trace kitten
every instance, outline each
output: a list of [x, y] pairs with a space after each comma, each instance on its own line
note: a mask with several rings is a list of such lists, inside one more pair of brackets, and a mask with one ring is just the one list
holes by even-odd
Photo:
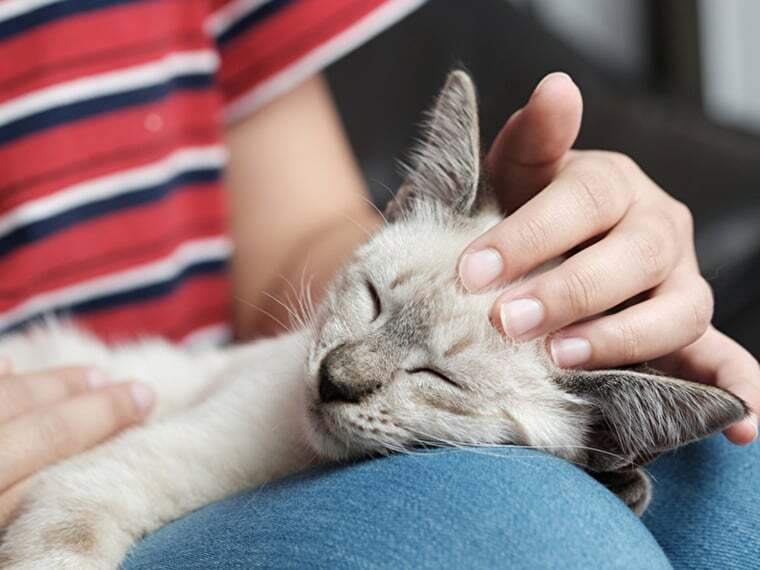
[[[714, 387], [679, 380], [644, 371], [562, 371], [551, 364], [543, 339], [517, 344], [504, 339], [488, 322], [488, 310], [500, 291], [466, 294], [454, 273], [458, 254], [469, 242], [502, 218], [481, 173], [476, 96], [470, 77], [459, 70], [451, 74], [429, 117], [425, 140], [416, 151], [408, 177], [387, 211], [388, 224], [356, 251], [305, 328], [279, 337], [242, 346], [188, 353], [157, 339], [112, 349], [80, 330], [54, 323], [0, 340], [0, 354], [12, 356], [17, 369], [26, 370], [83, 362], [101, 366], [115, 377], [136, 377], [151, 383], [159, 395], [151, 422], [39, 473], [0, 547], [0, 569], [62, 568], [76, 570], [116, 568], [135, 541], [146, 533], [210, 502], [324, 460], [360, 457], [423, 445], [512, 444], [539, 448], [584, 467], [640, 515], [650, 499], [650, 483], [640, 466], [664, 451], [719, 431], [748, 413], [740, 399]], [[222, 387], [208, 396], [206, 387], [222, 379]]]

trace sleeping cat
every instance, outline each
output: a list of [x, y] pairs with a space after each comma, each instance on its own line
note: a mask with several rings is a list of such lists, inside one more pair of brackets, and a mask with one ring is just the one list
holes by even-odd
[[114, 377], [137, 377], [154, 385], [159, 403], [147, 425], [130, 429], [113, 440], [39, 473], [0, 547], [0, 569], [59, 568], [77, 570], [116, 568], [139, 537], [201, 506], [321, 461], [359, 457], [423, 446], [482, 444], [512, 444], [538, 448], [576, 463], [605, 484], [640, 516], [650, 498], [650, 483], [640, 466], [664, 451], [719, 431], [747, 414], [743, 401], [720, 389], [640, 371], [566, 371], [554, 367], [541, 340], [515, 344], [502, 337], [486, 318], [499, 290], [468, 295], [454, 273], [458, 255], [469, 242], [502, 218], [481, 173], [476, 96], [470, 77], [458, 70], [452, 73], [429, 116], [425, 140], [416, 151], [407, 179], [386, 213], [389, 222], [367, 243], [358, 249], [331, 286], [325, 300], [300, 331], [248, 345], [189, 353], [156, 339], [111, 349], [83, 331], [53, 322], [26, 333], [0, 338], [0, 354], [11, 356], [17, 369], [26, 370], [86, 362], [103, 367]]

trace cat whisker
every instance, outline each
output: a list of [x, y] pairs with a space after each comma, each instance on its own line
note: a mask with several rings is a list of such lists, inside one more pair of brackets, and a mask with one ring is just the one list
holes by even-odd
[[262, 291], [262, 294], [283, 308], [288, 314], [290, 318], [291, 322], [291, 328], [295, 325], [300, 328], [304, 328], [304, 324], [300, 315], [287, 304], [275, 296], [271, 294], [266, 291]]
[[482, 448], [511, 449], [526, 449], [540, 451], [570, 449], [574, 449], [590, 451], [618, 459], [625, 459], [622, 455], [606, 450], [589, 446], [568, 444], [558, 445], [547, 445], [537, 446], [533, 445], [505, 444], [478, 442], [457, 442], [441, 438], [437, 438], [419, 431], [415, 430], [420, 436], [430, 438], [427, 440], [421, 440], [421, 442], [438, 446], [451, 446], [460, 449], [477, 449]]
[[[270, 312], [255, 304], [241, 297], [236, 295], [235, 298], [238, 301], [258, 311], [272, 319], [275, 323], [282, 327], [283, 331], [286, 332], [290, 331], [291, 329], [283, 323], [280, 319]], [[299, 338], [298, 341], [301, 346], [306, 349], [309, 346], [303, 340]]]
[[[360, 196], [363, 200], [369, 204], [380, 216], [383, 220], [386, 226], [389, 222], [384, 214], [374, 203], [371, 199], [366, 196]], [[390, 189], [386, 186], [385, 187], [390, 193]], [[391, 196], [393, 199], [393, 195], [391, 191]]]
[[344, 212], [342, 212], [341, 217], [352, 223], [359, 229], [363, 231], [366, 235], [368, 239], [372, 238], [373, 233], [369, 231], [366, 227], [361, 224], [352, 217]]
[[390, 200], [393, 200], [395, 197], [395, 192], [386, 184], [380, 180], [376, 178], [370, 178], [370, 182], [377, 184], [377, 185], [388, 193]]

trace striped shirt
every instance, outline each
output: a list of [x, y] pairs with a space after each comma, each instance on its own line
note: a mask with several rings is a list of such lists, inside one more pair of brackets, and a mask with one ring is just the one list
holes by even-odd
[[149, 333], [188, 343], [220, 342], [229, 336], [231, 302], [226, 267], [231, 252], [221, 175], [227, 157], [220, 138], [226, 122], [234, 121], [281, 94], [413, 9], [420, 0], [0, 0], [0, 332], [10, 331], [48, 314], [66, 314], [111, 341]]

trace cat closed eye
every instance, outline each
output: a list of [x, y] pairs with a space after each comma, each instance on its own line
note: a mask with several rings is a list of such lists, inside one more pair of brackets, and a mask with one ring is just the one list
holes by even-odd
[[420, 374], [428, 374], [433, 376], [459, 389], [463, 389], [461, 386], [446, 375], [439, 371], [435, 369], [426, 367], [416, 368], [407, 370], [406, 372], [411, 375]]
[[373, 316], [372, 321], [376, 320], [382, 312], [382, 305], [381, 300], [376, 288], [370, 280], [367, 280], [366, 283], [367, 289], [373, 304]]

